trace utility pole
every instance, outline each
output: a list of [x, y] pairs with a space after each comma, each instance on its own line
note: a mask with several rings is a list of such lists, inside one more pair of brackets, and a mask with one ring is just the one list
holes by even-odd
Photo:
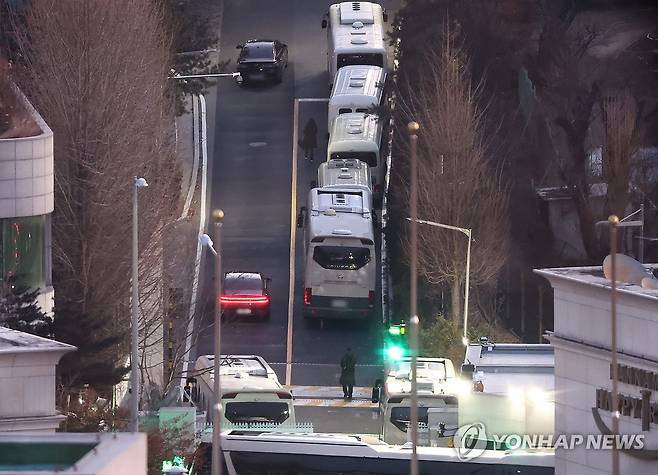
[[139, 300], [138, 267], [138, 189], [149, 186], [144, 178], [134, 177], [133, 182], [132, 252], [132, 266], [131, 327], [131, 391], [130, 414], [130, 430], [133, 432], [139, 432], [139, 419], [140, 377], [138, 346], [138, 322]]
[[222, 228], [224, 213], [222, 210], [213, 210], [212, 215], [214, 220], [215, 232], [215, 282], [216, 286], [215, 305], [214, 328], [214, 386], [215, 402], [213, 418], [212, 447], [212, 471], [213, 475], [222, 475], [221, 448], [221, 434], [222, 401], [220, 371], [221, 361], [221, 305], [222, 283]]
[[618, 389], [617, 339], [616, 316], [616, 264], [617, 242], [617, 226], [621, 220], [615, 215], [611, 215], [608, 219], [610, 226], [611, 283], [611, 338], [612, 392], [611, 397], [612, 401], [612, 435], [614, 439], [612, 450], [612, 475], [620, 475], [619, 452], [617, 445], [616, 438], [619, 433]]
[[412, 453], [410, 465], [410, 475], [418, 475], [418, 456], [417, 452], [418, 434], [418, 411], [417, 378], [418, 332], [419, 321], [417, 313], [417, 233], [418, 219], [417, 204], [418, 200], [417, 177], [417, 146], [419, 126], [418, 122], [409, 122], [408, 127], [411, 148], [410, 159], [410, 253], [411, 257], [410, 272], [410, 340], [411, 362], [411, 395], [410, 424], [409, 428], [412, 445]]

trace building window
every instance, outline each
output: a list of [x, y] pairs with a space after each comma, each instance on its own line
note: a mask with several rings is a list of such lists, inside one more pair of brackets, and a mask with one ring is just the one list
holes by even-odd
[[15, 277], [17, 285], [33, 288], [44, 288], [49, 280], [45, 263], [46, 258], [47, 224], [46, 215], [41, 216], [10, 218], [0, 219], [0, 280], [3, 284], [11, 277]]

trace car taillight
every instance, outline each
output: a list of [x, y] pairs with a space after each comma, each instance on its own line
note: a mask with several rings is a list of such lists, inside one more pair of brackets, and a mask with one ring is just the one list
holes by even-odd
[[375, 292], [374, 290], [370, 290], [368, 296], [368, 303], [370, 308], [374, 307], [375, 301]]
[[252, 303], [261, 304], [268, 303], [270, 299], [268, 295], [264, 295], [260, 296], [221, 296], [220, 300], [222, 304], [241, 303]]
[[304, 305], [309, 305], [311, 304], [312, 292], [312, 288], [305, 288], [304, 293]]

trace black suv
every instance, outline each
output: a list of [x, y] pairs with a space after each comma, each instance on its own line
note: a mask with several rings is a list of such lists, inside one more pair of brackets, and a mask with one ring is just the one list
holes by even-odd
[[288, 66], [288, 46], [277, 40], [249, 40], [243, 45], [238, 45], [237, 48], [241, 50], [238, 60], [238, 71], [242, 78], [242, 84], [246, 84], [251, 81], [258, 80], [274, 80], [277, 84], [282, 81], [284, 69]]

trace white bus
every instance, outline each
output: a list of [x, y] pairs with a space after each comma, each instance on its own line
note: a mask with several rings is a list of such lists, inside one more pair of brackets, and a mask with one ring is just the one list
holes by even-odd
[[309, 193], [306, 217], [299, 225], [304, 227], [305, 263], [303, 305], [303, 315], [308, 318], [370, 318], [375, 311], [376, 265], [374, 230], [370, 206], [371, 196], [369, 190], [326, 188], [314, 188]]
[[346, 113], [337, 116], [333, 124], [327, 149], [327, 160], [346, 159], [354, 159], [359, 160], [367, 164], [371, 170], [372, 189], [375, 200], [382, 197], [385, 177], [387, 140], [382, 140], [383, 130], [383, 122], [376, 116], [371, 114], [357, 113]]
[[[245, 427], [252, 423], [279, 425], [279, 424], [294, 425], [295, 421], [293, 399], [292, 394], [282, 386], [273, 370], [262, 357], [254, 355], [222, 355], [220, 365], [221, 385], [223, 408], [221, 428], [229, 428], [235, 426]], [[212, 422], [212, 408], [215, 403], [214, 388], [214, 355], [200, 355], [195, 363], [196, 389], [193, 400], [199, 410], [205, 410], [207, 420]]]
[[355, 66], [344, 66], [337, 72], [328, 105], [328, 126], [330, 130], [334, 120], [340, 114], [356, 112], [369, 113], [373, 108], [383, 105], [386, 99], [384, 88], [386, 77], [384, 70], [377, 66]]
[[322, 22], [322, 27], [327, 29], [328, 44], [327, 55], [327, 66], [330, 84], [333, 84], [336, 73], [342, 67], [352, 65], [369, 65], [381, 67], [388, 72], [386, 45], [384, 35], [384, 23], [387, 19], [384, 11], [381, 6], [375, 3], [355, 1], [357, 2], [345, 2], [331, 5], [328, 12]]
[[[427, 438], [431, 435], [433, 440], [442, 439], [446, 445], [448, 438], [454, 434], [458, 427], [458, 394], [461, 389], [461, 380], [457, 378], [451, 360], [444, 358], [431, 358], [419, 357], [417, 363], [417, 382], [419, 413], [419, 422], [428, 426]], [[411, 401], [411, 358], [407, 357], [395, 363], [391, 364], [379, 399], [380, 435], [383, 441], [390, 444], [404, 444], [407, 440]]]
[[[347, 474], [408, 475], [410, 467], [411, 445], [393, 446], [376, 441], [362, 435], [332, 434], [249, 433], [234, 431], [222, 435], [222, 451], [226, 473], [230, 475], [270, 475], [293, 474], [343, 475]], [[475, 459], [464, 461], [460, 460], [455, 449], [440, 447], [418, 447], [419, 473], [438, 475], [517, 475], [554, 475], [554, 451], [511, 452], [487, 450]], [[212, 450], [203, 446], [204, 456], [199, 458], [200, 465], [207, 462]]]

